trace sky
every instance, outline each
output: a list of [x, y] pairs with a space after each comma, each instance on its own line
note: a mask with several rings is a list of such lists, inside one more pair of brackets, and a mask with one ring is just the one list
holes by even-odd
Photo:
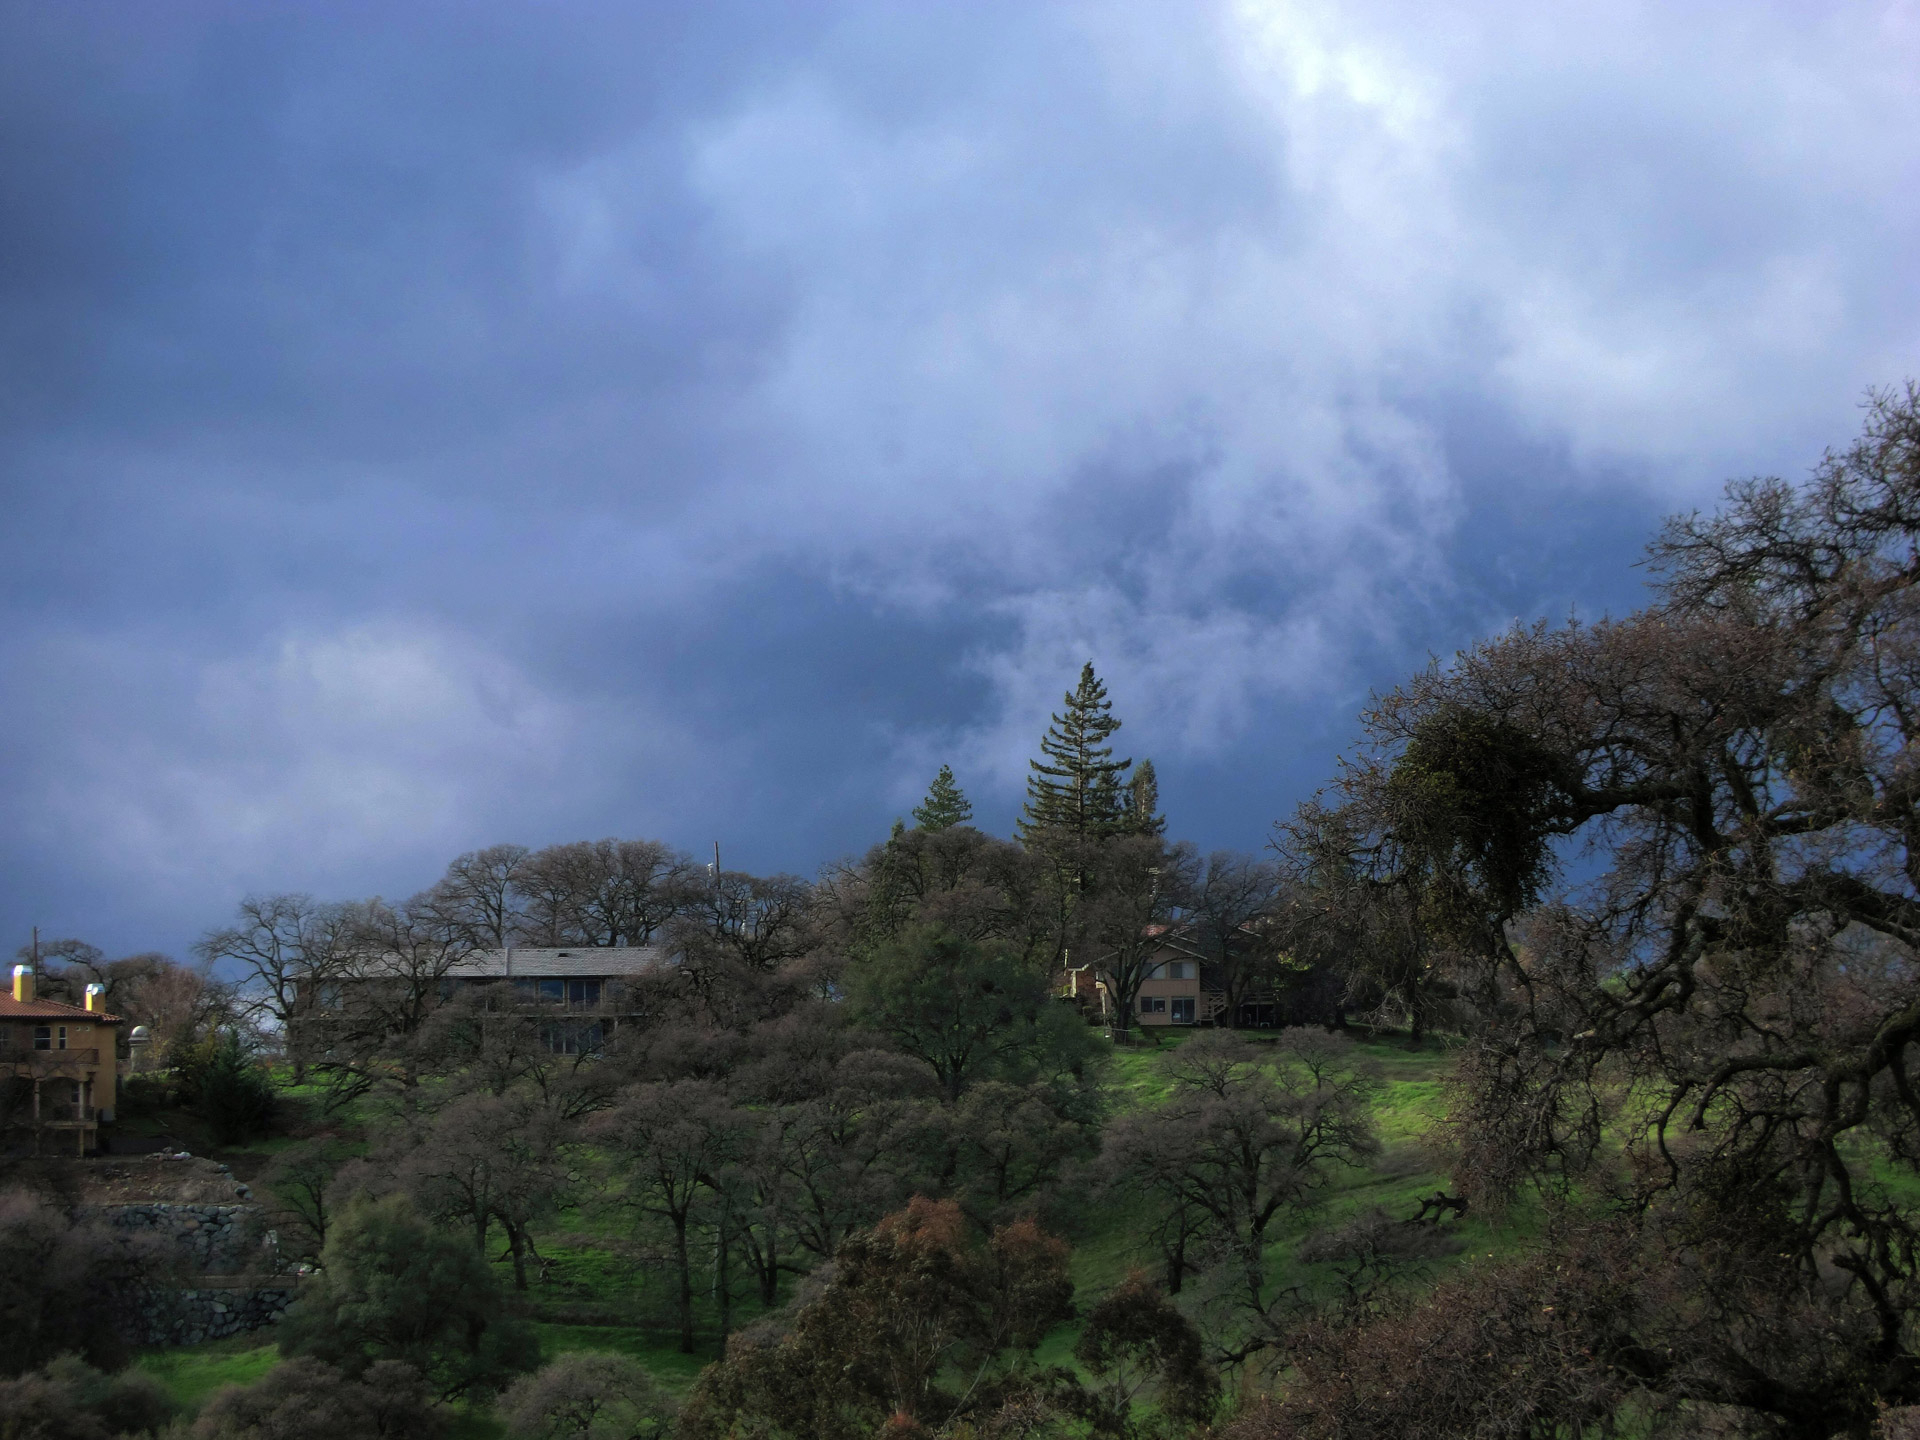
[[1368, 694], [1518, 621], [1618, 613], [1643, 602], [1640, 550], [1665, 513], [1712, 505], [1729, 477], [1806, 474], [1858, 430], [1866, 391], [1920, 375], [1920, 4], [1708, 3], [877, 3], [0, 0], [0, 930], [182, 954], [248, 892], [404, 897], [469, 848], [615, 836], [660, 838], [738, 868], [806, 874], [879, 840], [949, 762], [987, 829], [1010, 830], [1046, 719], [1089, 658], [1110, 687], [1124, 753], [1154, 759], [1172, 832], [1205, 848], [1251, 848], [1330, 776]]

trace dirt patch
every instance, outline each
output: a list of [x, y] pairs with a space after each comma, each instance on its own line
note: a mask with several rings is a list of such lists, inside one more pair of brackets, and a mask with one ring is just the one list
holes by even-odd
[[219, 1164], [203, 1157], [176, 1159], [161, 1155], [143, 1156], [110, 1156], [71, 1161], [61, 1189], [76, 1203], [97, 1206], [149, 1203], [231, 1205], [247, 1199], [235, 1177]]

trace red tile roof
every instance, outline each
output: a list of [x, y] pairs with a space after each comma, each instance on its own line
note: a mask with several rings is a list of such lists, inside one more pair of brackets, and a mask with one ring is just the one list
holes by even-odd
[[122, 1017], [99, 1011], [88, 1011], [82, 1007], [55, 1001], [37, 999], [25, 1002], [14, 999], [11, 994], [0, 992], [0, 1019], [17, 1019], [86, 1020], [112, 1024], [121, 1023]]

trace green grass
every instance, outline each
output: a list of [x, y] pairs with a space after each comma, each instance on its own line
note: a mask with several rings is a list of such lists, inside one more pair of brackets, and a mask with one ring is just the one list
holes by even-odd
[[678, 1396], [691, 1385], [702, 1369], [717, 1357], [712, 1353], [680, 1354], [675, 1340], [633, 1327], [574, 1325], [540, 1323], [536, 1325], [546, 1359], [570, 1352], [618, 1353], [639, 1361], [663, 1387]]
[[[547, 1357], [574, 1351], [606, 1351], [635, 1357], [671, 1392], [682, 1394], [718, 1352], [717, 1313], [703, 1292], [697, 1314], [698, 1354], [679, 1354], [665, 1275], [630, 1254], [623, 1216], [601, 1205], [566, 1209], [544, 1228], [539, 1252], [552, 1263], [545, 1279], [525, 1296]], [[1330, 1294], [1336, 1283], [1328, 1267], [1302, 1265], [1292, 1258], [1305, 1236], [1376, 1206], [1401, 1219], [1414, 1215], [1421, 1197], [1449, 1185], [1419, 1142], [1442, 1112], [1452, 1055], [1436, 1043], [1411, 1051], [1400, 1037], [1376, 1036], [1354, 1041], [1355, 1057], [1379, 1078], [1368, 1105], [1382, 1148], [1366, 1165], [1339, 1170], [1312, 1213], [1286, 1216], [1272, 1231], [1268, 1259], [1272, 1287], [1300, 1286], [1307, 1294]], [[1089, 1201], [1070, 1262], [1082, 1315], [1135, 1268], [1158, 1277], [1162, 1258], [1147, 1238], [1151, 1221], [1140, 1202]], [[195, 1408], [224, 1383], [257, 1380], [278, 1358], [274, 1348], [253, 1336], [149, 1354], [140, 1361], [184, 1407]], [[1174, 1031], [1149, 1044], [1111, 1050], [1103, 1073], [1115, 1113], [1157, 1104], [1173, 1090], [1166, 1066], [1192, 1032]], [[1431, 1275], [1469, 1256], [1504, 1253], [1525, 1244], [1538, 1217], [1520, 1212], [1497, 1219], [1473, 1215], [1452, 1228], [1463, 1245], [1459, 1257], [1433, 1262]], [[1076, 1368], [1071, 1353], [1082, 1329], [1078, 1322], [1057, 1328], [1040, 1346], [1039, 1361]], [[455, 1434], [468, 1440], [490, 1440], [501, 1432], [487, 1413], [464, 1411]], [[357, 1129], [358, 1116], [336, 1114], [321, 1121], [331, 1128]], [[734, 1324], [746, 1325], [760, 1312], [748, 1301], [735, 1306]], [[246, 1147], [263, 1159], [287, 1140]], [[503, 1283], [511, 1284], [510, 1268], [500, 1266]]]
[[259, 1379], [280, 1360], [276, 1345], [262, 1342], [259, 1332], [193, 1346], [152, 1351], [142, 1354], [136, 1361], [137, 1367], [160, 1382], [177, 1405], [189, 1411], [197, 1411], [212, 1394], [227, 1384], [249, 1384]]

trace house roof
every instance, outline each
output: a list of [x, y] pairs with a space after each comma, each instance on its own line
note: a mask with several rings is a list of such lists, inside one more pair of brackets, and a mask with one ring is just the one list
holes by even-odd
[[41, 1019], [71, 1021], [81, 1020], [112, 1024], [121, 1023], [123, 1017], [100, 1011], [89, 1011], [83, 1007], [49, 1000], [18, 1001], [11, 994], [0, 993], [0, 1019]]
[[672, 964], [672, 953], [660, 946], [638, 947], [604, 947], [520, 948], [478, 951], [452, 966], [447, 973], [450, 978], [475, 979], [506, 978], [582, 978], [605, 979], [633, 977], [658, 970]]

